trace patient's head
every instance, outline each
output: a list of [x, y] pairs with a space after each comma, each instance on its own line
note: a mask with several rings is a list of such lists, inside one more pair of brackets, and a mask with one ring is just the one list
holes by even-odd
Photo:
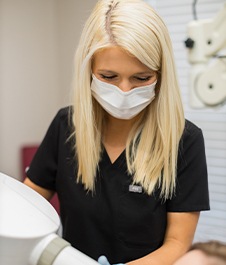
[[210, 242], [201, 243], [197, 243], [193, 244], [190, 250], [183, 256], [174, 263], [174, 265], [226, 265], [226, 244], [216, 241], [208, 241]]

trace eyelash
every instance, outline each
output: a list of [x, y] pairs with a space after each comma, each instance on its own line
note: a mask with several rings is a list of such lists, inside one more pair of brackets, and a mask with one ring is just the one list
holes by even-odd
[[113, 78], [118, 77], [116, 75], [110, 76], [106, 76], [102, 74], [101, 73], [101, 78], [108, 80], [115, 79]]
[[139, 78], [141, 77], [139, 77], [134, 78], [140, 81], [144, 81], [142, 82], [148, 81], [152, 78], [149, 76], [150, 77]]
[[[147, 76], [149, 77], [143, 77], [145, 78], [139, 77], [132, 77], [135, 79], [142, 82], [145, 82], [150, 80], [152, 76]], [[111, 80], [117, 77], [117, 75], [108, 76], [101, 74], [101, 78], [108, 80]]]

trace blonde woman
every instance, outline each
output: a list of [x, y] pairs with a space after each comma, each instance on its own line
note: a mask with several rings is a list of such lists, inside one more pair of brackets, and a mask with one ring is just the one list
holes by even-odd
[[171, 264], [188, 250], [193, 239], [200, 211], [209, 209], [207, 174], [203, 136], [201, 130], [190, 122], [185, 120], [177, 78], [170, 38], [166, 26], [156, 12], [146, 2], [139, 0], [99, 0], [85, 25], [75, 56], [74, 101], [73, 106], [60, 110], [54, 119], [29, 169], [25, 183], [43, 195], [46, 199], [50, 199], [54, 192], [58, 194], [60, 202], [60, 212], [63, 228], [63, 237], [76, 248], [95, 259], [102, 255], [106, 256], [111, 264], [123, 262], [130, 265], [161, 264]]

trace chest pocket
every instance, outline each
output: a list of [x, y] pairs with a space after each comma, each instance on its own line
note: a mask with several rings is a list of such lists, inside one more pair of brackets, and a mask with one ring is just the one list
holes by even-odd
[[119, 201], [119, 205], [118, 226], [120, 238], [124, 243], [127, 247], [137, 249], [142, 248], [146, 248], [152, 251], [156, 249], [162, 245], [164, 238], [166, 227], [166, 208], [164, 204], [158, 199], [154, 196], [150, 196], [143, 192], [141, 186], [130, 186], [124, 186], [124, 192]]

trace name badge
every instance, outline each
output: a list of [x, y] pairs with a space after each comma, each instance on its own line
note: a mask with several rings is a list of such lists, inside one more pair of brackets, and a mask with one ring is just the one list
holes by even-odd
[[140, 193], [142, 193], [143, 189], [141, 186], [137, 185], [129, 185], [129, 192]]

